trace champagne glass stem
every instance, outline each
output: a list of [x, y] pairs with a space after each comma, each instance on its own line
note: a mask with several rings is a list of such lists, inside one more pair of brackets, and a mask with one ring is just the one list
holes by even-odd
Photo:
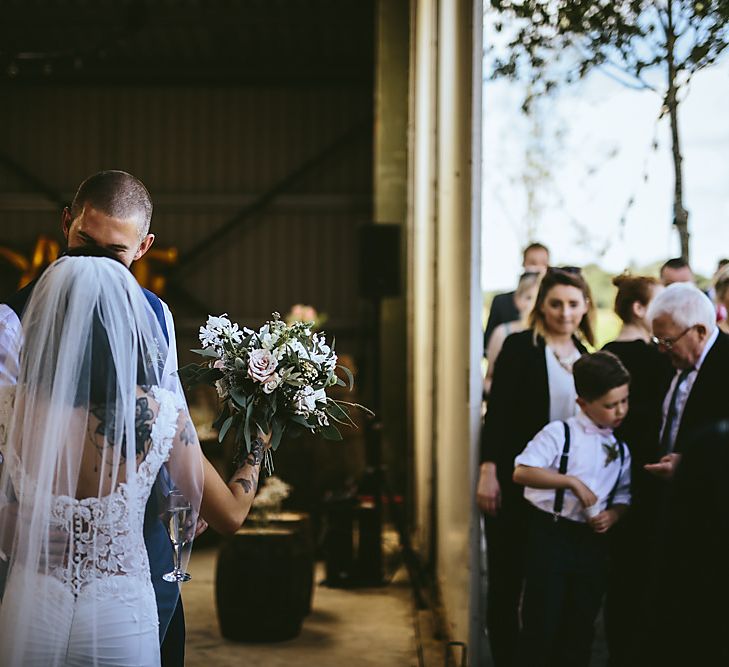
[[181, 574], [181, 558], [182, 544], [178, 542], [178, 543], [174, 545], [174, 570], [175, 574]]

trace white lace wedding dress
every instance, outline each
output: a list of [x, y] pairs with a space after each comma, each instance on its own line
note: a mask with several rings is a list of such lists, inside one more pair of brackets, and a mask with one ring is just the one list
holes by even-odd
[[[179, 400], [172, 392], [154, 386], [149, 394], [159, 406], [151, 428], [151, 446], [131, 483], [121, 482], [111, 494], [98, 498], [77, 499], [66, 496], [52, 497], [51, 520], [52, 526], [74, 536], [63, 563], [49, 570], [49, 574], [35, 574], [29, 578], [17, 563], [10, 573], [0, 608], [0, 666], [92, 665], [123, 667], [152, 667], [160, 664], [157, 610], [143, 535], [144, 510], [159, 470], [168, 457], [177, 431]], [[13, 628], [18, 628], [17, 609], [29, 596], [35, 597], [29, 618], [23, 619], [25, 644], [22, 657], [12, 658]], [[11, 466], [15, 484], [26, 493], [33, 491], [21, 480], [21, 462], [5, 458], [5, 465]], [[0, 406], [0, 424], [7, 424], [8, 390], [2, 389], [6, 397]], [[35, 590], [28, 588], [28, 581], [35, 583]]]

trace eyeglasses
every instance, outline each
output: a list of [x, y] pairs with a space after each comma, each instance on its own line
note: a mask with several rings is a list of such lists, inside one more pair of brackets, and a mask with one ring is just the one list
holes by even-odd
[[687, 334], [690, 330], [694, 329], [698, 325], [693, 325], [686, 329], [680, 334], [673, 338], [661, 338], [654, 336], [651, 337], [651, 341], [655, 346], [659, 347], [663, 347], [666, 351], [670, 351], [673, 347], [677, 341]]

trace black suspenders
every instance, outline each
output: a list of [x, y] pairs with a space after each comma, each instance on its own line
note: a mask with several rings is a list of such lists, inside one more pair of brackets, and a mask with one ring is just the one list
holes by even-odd
[[[560, 461], [558, 472], [563, 475], [567, 473], [570, 445], [570, 430], [567, 422], [563, 420], [565, 435], [565, 439]], [[607, 502], [607, 508], [611, 507], [621, 479], [625, 456], [624, 444], [621, 440], [616, 438], [619, 450], [620, 462], [620, 466], [616, 480], [610, 492]], [[555, 491], [555, 495], [553, 511], [555, 521], [560, 518], [564, 502], [565, 488], [560, 488]]]
[[[565, 439], [559, 466], [559, 473], [564, 475], [567, 472], [570, 444], [570, 431], [569, 426], [565, 420], [562, 425], [564, 425]], [[563, 507], [565, 491], [564, 487], [556, 490], [555, 495], [553, 510], [555, 521], [559, 518]]]

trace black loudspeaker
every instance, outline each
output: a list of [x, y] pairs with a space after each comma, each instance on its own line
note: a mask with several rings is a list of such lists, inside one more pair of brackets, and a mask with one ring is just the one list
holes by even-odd
[[401, 226], [396, 224], [371, 224], [359, 228], [359, 295], [364, 298], [374, 298], [395, 297], [400, 296]]

